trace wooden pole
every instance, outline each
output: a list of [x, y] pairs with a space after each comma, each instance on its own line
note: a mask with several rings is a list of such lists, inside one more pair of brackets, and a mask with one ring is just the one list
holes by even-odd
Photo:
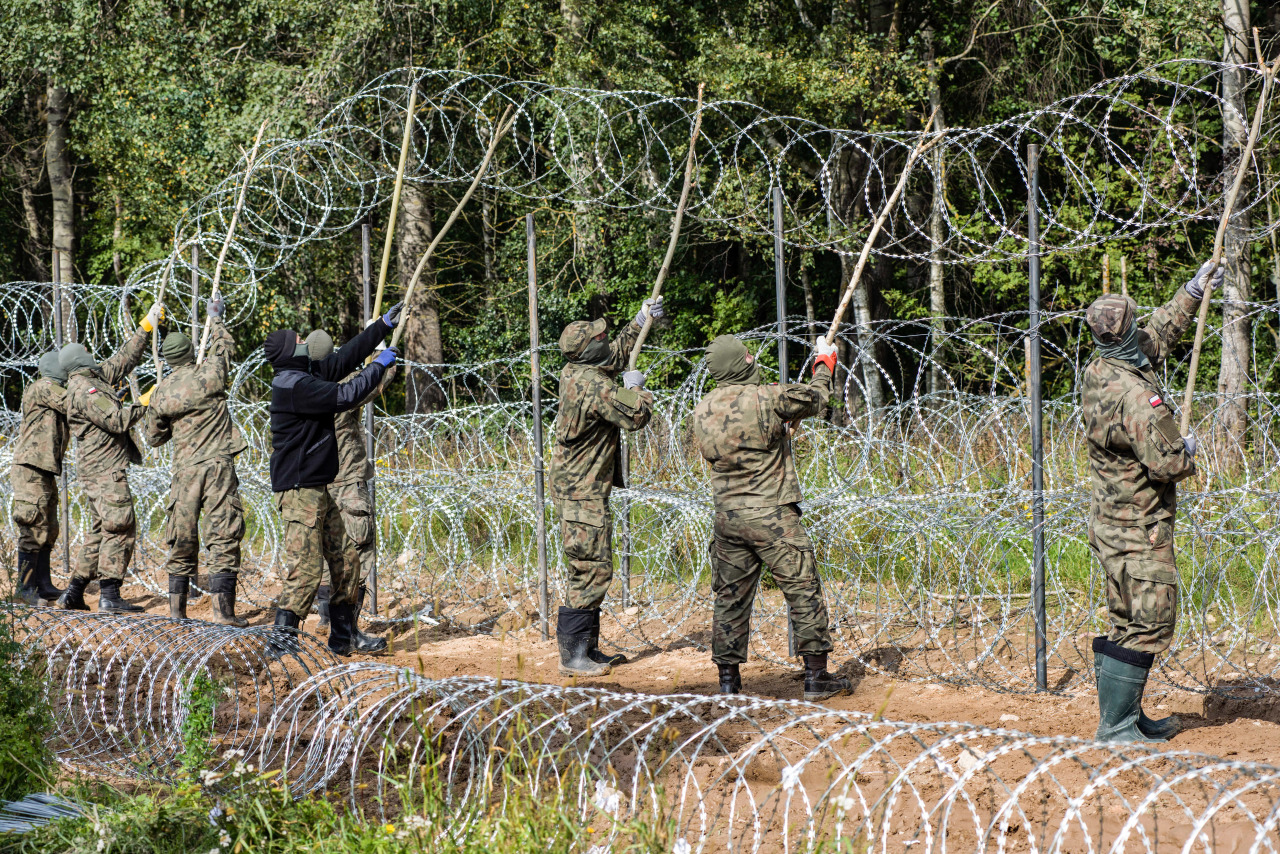
[[[1270, 66], [1262, 65], [1263, 86], [1256, 108], [1246, 145], [1242, 152], [1234, 181], [1225, 201], [1223, 213], [1216, 232], [1211, 260], [1214, 270], [1221, 261], [1225, 236], [1239, 191], [1247, 174], [1275, 77], [1280, 68], [1280, 58]], [[1196, 331], [1183, 403], [1180, 430], [1183, 435], [1188, 435], [1192, 416], [1192, 402], [1212, 290], [1205, 286], [1198, 313]], [[1257, 44], [1259, 31], [1254, 28], [1255, 45], [1260, 55], [1261, 51]]]
[[[363, 328], [368, 326], [371, 316], [371, 225], [366, 221], [361, 228], [362, 299]], [[374, 527], [373, 549], [374, 557], [368, 580], [368, 601], [370, 612], [376, 615], [378, 611], [378, 569], [376, 481], [376, 467], [373, 475], [368, 482], [372, 515], [371, 523]], [[363, 416], [365, 449], [367, 458], [372, 461], [375, 457], [373, 404], [371, 400], [364, 404]]]
[[391, 205], [384, 243], [376, 292], [371, 316], [376, 317], [380, 315], [397, 217], [413, 127], [413, 119], [416, 109], [418, 85], [411, 66], [410, 94], [396, 176], [394, 183]]
[[915, 148], [911, 151], [903, 168], [898, 183], [877, 217], [863, 247], [856, 265], [836, 311], [828, 331], [824, 337], [827, 345], [832, 344], [838, 331], [843, 316], [859, 283], [871, 250], [883, 226], [894, 206], [904, 190], [914, 162], [922, 155], [942, 140], [941, 135], [929, 141], [929, 133], [936, 116], [936, 111], [930, 117], [921, 133], [921, 137]]
[[390, 347], [397, 347], [412, 304], [412, 297], [426, 264], [443, 238], [448, 232], [474, 193], [483, 177], [486, 173], [499, 143], [515, 123], [514, 106], [508, 106], [500, 119], [491, 142], [471, 184], [464, 195], [434, 238], [416, 267], [405, 293], [403, 314], [392, 335]]
[[[182, 240], [180, 233], [175, 240], [175, 247], [163, 274], [161, 280], [158, 294], [155, 303], [163, 306], [168, 283], [173, 271], [177, 256], [181, 249]], [[159, 352], [159, 334], [158, 329], [152, 329], [152, 353], [157, 383], [162, 375], [162, 364]]]
[[1105, 296], [1111, 294], [1111, 272], [1110, 257], [1109, 253], [1105, 253], [1102, 260], [1102, 291]]
[[1120, 261], [1121, 294], [1126, 297], [1128, 296], [1127, 281], [1127, 269], [1126, 256], [1121, 254]]
[[[695, 114], [686, 161], [681, 194], [675, 214], [671, 233], [666, 253], [651, 293], [651, 299], [656, 301], [667, 278], [679, 238], [683, 217], [691, 187], [693, 173], [696, 160], [696, 145], [700, 132], [705, 84], [699, 83], [696, 102]], [[640, 352], [652, 326], [652, 317], [646, 314], [646, 320], [631, 351], [629, 359], [629, 370], [635, 370]]]

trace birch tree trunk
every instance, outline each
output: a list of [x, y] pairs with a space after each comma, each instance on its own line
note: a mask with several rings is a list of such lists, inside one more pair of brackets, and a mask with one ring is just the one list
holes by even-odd
[[[1224, 441], [1240, 448], [1247, 437], [1247, 404], [1245, 396], [1250, 370], [1251, 325], [1246, 313], [1245, 303], [1251, 299], [1251, 270], [1250, 247], [1247, 239], [1249, 213], [1238, 209], [1232, 215], [1224, 241], [1224, 263], [1222, 351], [1218, 388], [1222, 405], [1220, 422]], [[1246, 102], [1245, 84], [1249, 74], [1229, 71], [1224, 74], [1223, 91], [1225, 101], [1233, 107], [1225, 116], [1223, 146], [1223, 173], [1228, 182], [1234, 174], [1248, 135], [1247, 118], [1251, 113]], [[1222, 0], [1225, 34], [1224, 59], [1227, 63], [1248, 64], [1252, 62], [1250, 31], [1250, 12], [1247, 0]]]
[[67, 145], [67, 126], [70, 98], [67, 91], [49, 81], [46, 97], [46, 134], [45, 157], [50, 186], [52, 205], [52, 252], [59, 257], [62, 282], [75, 281], [73, 248], [75, 219], [74, 214], [74, 198], [70, 155]]
[[[433, 366], [443, 363], [443, 347], [440, 321], [435, 262], [433, 258], [426, 264], [410, 305], [405, 307], [403, 340], [406, 360]], [[397, 252], [397, 268], [402, 285], [408, 284], [418, 263], [434, 236], [431, 198], [428, 191], [414, 182], [406, 182], [402, 191], [399, 219], [400, 240]], [[416, 368], [406, 371], [406, 410], [411, 413], [424, 413], [438, 410], [444, 406], [447, 398], [439, 383], [439, 370]]]

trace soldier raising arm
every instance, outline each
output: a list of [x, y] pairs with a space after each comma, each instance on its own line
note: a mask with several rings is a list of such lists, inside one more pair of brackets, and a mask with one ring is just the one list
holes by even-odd
[[137, 331], [117, 354], [98, 366], [83, 345], [78, 343], [66, 344], [60, 352], [60, 366], [68, 373], [67, 414], [71, 434], [77, 439], [78, 477], [85, 494], [89, 526], [75, 571], [58, 605], [66, 609], [89, 610], [82, 594], [89, 583], [100, 576], [99, 611], [135, 612], [144, 610], [121, 599], [120, 589], [136, 545], [136, 523], [127, 475], [128, 465], [141, 463], [141, 455], [131, 429], [145, 415], [145, 406], [122, 404], [113, 389], [142, 361], [150, 334], [163, 319], [163, 307], [154, 303]]
[[235, 615], [236, 589], [245, 524], [234, 459], [247, 445], [231, 418], [227, 404], [227, 385], [235, 342], [223, 323], [224, 301], [219, 298], [209, 300], [206, 306], [211, 348], [203, 364], [196, 365], [192, 341], [178, 330], [166, 335], [160, 352], [171, 369], [151, 393], [149, 409], [144, 424], [144, 438], [152, 448], [173, 441], [173, 459], [169, 511], [164, 537], [170, 550], [166, 564], [171, 618], [185, 619], [190, 584], [197, 574], [201, 512], [208, 518], [209, 582], [215, 623], [242, 627], [248, 623]]
[[1089, 307], [1086, 319], [1095, 340], [1095, 358], [1086, 366], [1081, 379], [1082, 414], [1087, 440], [1092, 482], [1089, 541], [1105, 573], [1112, 632], [1093, 639], [1100, 717], [1096, 738], [1101, 741], [1166, 741], [1180, 730], [1176, 718], [1150, 719], [1141, 711], [1142, 695], [1154, 659], [1171, 645], [1176, 621], [1178, 576], [1173, 545], [1177, 482], [1195, 473], [1196, 437], [1182, 437], [1152, 364], [1162, 362], [1193, 320], [1205, 287], [1211, 289], [1221, 281], [1223, 268], [1209, 262], [1165, 305], [1156, 311], [1144, 328], [1138, 328], [1136, 303], [1126, 296], [1104, 295]]

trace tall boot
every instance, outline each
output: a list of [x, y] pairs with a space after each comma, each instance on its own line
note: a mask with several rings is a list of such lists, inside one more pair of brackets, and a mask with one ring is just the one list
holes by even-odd
[[313, 608], [320, 616], [318, 627], [325, 627], [330, 625], [330, 607], [331, 589], [329, 585], [320, 585], [317, 589], [315, 600]]
[[212, 623], [242, 628], [248, 625], [248, 621], [235, 615], [237, 573], [215, 573], [210, 575], [210, 593], [213, 599], [213, 614]]
[[1145, 732], [1140, 726], [1142, 697], [1150, 668], [1154, 662], [1154, 655], [1126, 649], [1102, 636], [1093, 641], [1099, 702], [1099, 725], [1094, 740], [1108, 742], [1142, 742], [1163, 743], [1179, 729], [1176, 719], [1153, 720], [1148, 718], [1151, 730]]
[[299, 652], [300, 648], [297, 639], [301, 620], [297, 614], [286, 609], [277, 608], [273, 625], [274, 630], [268, 638], [268, 650], [276, 659], [286, 654]]
[[371, 654], [385, 651], [387, 647], [386, 640], [374, 636], [364, 643], [357, 635], [355, 624], [355, 607], [353, 603], [339, 604], [330, 602], [331, 623], [328, 644], [331, 651], [340, 656], [348, 656], [355, 653]]
[[[1181, 731], [1181, 722], [1176, 716], [1169, 716], [1159, 719], [1149, 718], [1142, 709], [1142, 702], [1145, 691], [1145, 680], [1138, 699], [1139, 709], [1137, 727], [1145, 738], [1163, 742], [1170, 739]], [[1102, 666], [1102, 660], [1105, 656], [1102, 650], [1106, 649], [1111, 642], [1104, 636], [1094, 638], [1093, 642], [1095, 673], [1099, 672]]]
[[852, 693], [852, 684], [850, 680], [833, 675], [827, 671], [827, 653], [812, 655], [804, 655], [804, 700], [811, 702], [821, 701], [836, 696]]
[[362, 612], [367, 590], [365, 585], [361, 584], [357, 592], [357, 596], [354, 608], [354, 634], [358, 645], [374, 645], [381, 643], [381, 649], [385, 649], [387, 645], [385, 640], [379, 636], [366, 634], [359, 628], [359, 619]]
[[100, 596], [98, 606], [99, 612], [138, 613], [144, 611], [142, 607], [134, 605], [121, 598], [120, 593], [122, 582], [117, 579], [100, 579]]
[[47, 548], [37, 553], [38, 560], [37, 571], [37, 583], [39, 598], [48, 601], [53, 601], [58, 599], [64, 591], [53, 584], [51, 577], [51, 548]]
[[597, 677], [607, 675], [612, 671], [608, 664], [595, 662], [589, 656], [592, 638], [593, 609], [575, 609], [562, 606], [558, 610], [557, 634], [560, 656], [560, 671], [562, 675], [581, 677]]
[[168, 579], [168, 596], [171, 619], [187, 619], [187, 605], [190, 588], [190, 577], [182, 575], [169, 574]]
[[26, 604], [36, 607], [39, 603], [38, 580], [38, 553], [19, 551], [18, 556], [17, 578], [19, 582], [16, 597]]
[[601, 609], [593, 609], [591, 627], [591, 640], [587, 655], [592, 662], [609, 665], [611, 668], [628, 663], [628, 658], [624, 655], [615, 653], [611, 655], [602, 653], [598, 648], [601, 623]]
[[90, 580], [73, 575], [64, 593], [57, 601], [58, 607], [69, 610], [89, 611], [90, 609], [84, 599], [84, 591]]
[[736, 663], [730, 664], [718, 664], [719, 686], [719, 693], [732, 695], [741, 693], [742, 687], [740, 672], [740, 665]]

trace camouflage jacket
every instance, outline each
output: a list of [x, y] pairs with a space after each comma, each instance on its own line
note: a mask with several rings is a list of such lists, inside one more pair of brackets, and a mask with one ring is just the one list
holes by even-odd
[[[1126, 526], [1147, 524], [1174, 516], [1176, 509], [1176, 483], [1196, 472], [1194, 459], [1187, 454], [1171, 407], [1153, 368], [1138, 369], [1124, 360], [1096, 357], [1084, 369], [1081, 381], [1082, 411], [1092, 477], [1091, 516], [1107, 524]], [[1181, 287], [1173, 299], [1154, 312], [1145, 327], [1139, 331], [1139, 343], [1153, 366], [1164, 362], [1171, 347], [1192, 323], [1199, 303]]]
[[80, 477], [121, 470], [131, 463], [141, 463], [141, 455], [130, 428], [145, 416], [145, 406], [121, 403], [112, 387], [123, 382], [144, 356], [149, 335], [139, 328], [119, 352], [99, 365], [98, 370], [78, 369], [69, 376], [67, 391], [67, 416], [71, 433], [77, 440], [77, 459]]
[[[335, 416], [335, 429], [339, 459], [339, 471], [334, 484], [345, 484], [369, 481], [375, 474], [373, 463], [368, 458], [364, 425], [364, 405], [378, 395], [392, 380], [396, 370], [394, 366], [387, 371], [378, 387], [358, 406]], [[347, 381], [360, 371], [356, 371], [347, 377]]]
[[808, 383], [780, 385], [736, 384], [721, 385], [707, 394], [696, 406], [693, 416], [693, 430], [700, 452], [712, 467], [711, 481], [716, 511], [771, 507], [797, 503], [803, 498], [792, 457], [787, 423], [819, 414], [826, 405], [832, 390], [832, 374], [825, 364], [820, 364]]
[[610, 372], [623, 369], [641, 328], [631, 321], [611, 344], [611, 357], [605, 365], [593, 366], [570, 362], [562, 370], [559, 391], [559, 407], [555, 425], [556, 437], [550, 468], [551, 492], [553, 499], [583, 500], [607, 497], [613, 486], [625, 486], [617, 461], [619, 456], [621, 429], [633, 431], [644, 427], [651, 418], [652, 393], [621, 388]]
[[54, 380], [42, 377], [30, 383], [25, 389], [21, 404], [22, 418], [19, 435], [13, 458], [14, 463], [46, 471], [57, 475], [61, 473], [64, 454], [69, 444], [70, 434], [66, 416], [66, 389]]
[[172, 440], [175, 463], [194, 464], [214, 459], [233, 457], [246, 449], [247, 445], [231, 417], [227, 406], [227, 386], [235, 342], [221, 320], [210, 320], [208, 355], [202, 363], [184, 365], [173, 370], [158, 383], [152, 394], [143, 429], [143, 436], [148, 445], [156, 447]]

